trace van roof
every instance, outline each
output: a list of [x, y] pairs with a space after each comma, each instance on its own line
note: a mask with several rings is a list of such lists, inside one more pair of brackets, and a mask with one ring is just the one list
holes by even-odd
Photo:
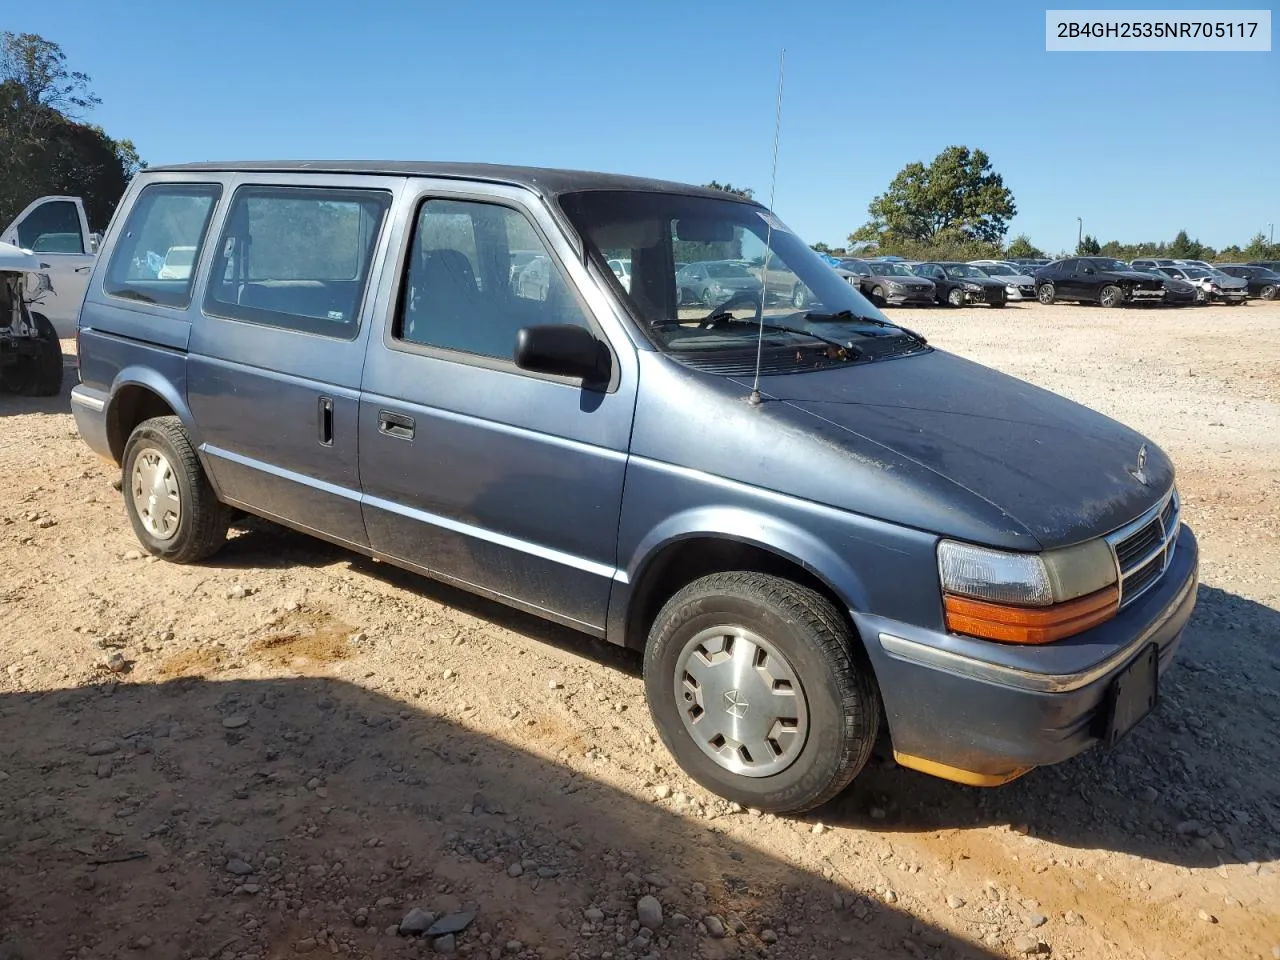
[[479, 163], [460, 163], [425, 161], [358, 161], [261, 161], [207, 162], [148, 167], [146, 173], [184, 172], [189, 173], [233, 172], [304, 174], [309, 173], [330, 173], [426, 177], [482, 181], [522, 186], [546, 197], [581, 191], [609, 190], [675, 193], [735, 200], [755, 204], [755, 202], [718, 190], [681, 183], [640, 177], [595, 172]]

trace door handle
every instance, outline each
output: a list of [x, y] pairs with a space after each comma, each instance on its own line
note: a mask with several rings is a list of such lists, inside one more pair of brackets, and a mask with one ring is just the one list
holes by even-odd
[[78, 274], [89, 272], [92, 268], [92, 264], [89, 264], [74, 268], [74, 272]]
[[319, 441], [321, 445], [332, 446], [334, 437], [333, 428], [333, 418], [334, 404], [332, 399], [328, 397], [320, 397], [318, 403], [318, 417]]
[[413, 440], [415, 432], [415, 420], [411, 417], [382, 410], [379, 414], [379, 432], [390, 437], [407, 440]]

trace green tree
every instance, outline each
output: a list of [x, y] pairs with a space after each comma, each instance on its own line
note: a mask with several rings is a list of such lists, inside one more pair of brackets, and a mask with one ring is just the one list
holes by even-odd
[[90, 78], [86, 73], [67, 70], [65, 55], [59, 45], [36, 34], [5, 31], [0, 36], [0, 81], [14, 81], [22, 88], [29, 102], [51, 108], [69, 117], [74, 117], [99, 105], [101, 101], [89, 88]]
[[1091, 235], [1084, 235], [1078, 244], [1076, 251], [1076, 256], [1095, 256], [1102, 254], [1102, 249], [1097, 239]]
[[1033, 245], [1026, 234], [1019, 234], [1009, 245], [1004, 254], [1009, 258], [1040, 258], [1044, 257], [1043, 251]]
[[993, 170], [989, 157], [980, 149], [971, 150], [965, 146], [949, 146], [927, 164], [912, 162], [901, 170], [884, 193], [874, 198], [867, 209], [871, 219], [851, 235], [850, 242], [873, 241], [883, 245], [897, 241], [913, 241], [919, 243], [979, 241], [988, 244], [1002, 244], [1009, 220], [1017, 213], [1013, 197], [1000, 175]]
[[1186, 230], [1180, 230], [1168, 248], [1168, 256], [1178, 259], [1205, 259], [1204, 255], [1205, 251], [1204, 247], [1197, 241], [1190, 239]]
[[722, 184], [715, 180], [703, 185], [708, 188], [721, 191], [748, 199], [752, 199], [754, 194], [753, 188], [738, 188], [728, 183]]
[[104, 229], [131, 178], [144, 164], [131, 140], [114, 140], [100, 127], [81, 122], [67, 113], [97, 105], [98, 99], [89, 91], [87, 75], [66, 70], [65, 58], [57, 44], [32, 34], [0, 34], [0, 226], [9, 223], [31, 201], [48, 193], [82, 196], [92, 229]]

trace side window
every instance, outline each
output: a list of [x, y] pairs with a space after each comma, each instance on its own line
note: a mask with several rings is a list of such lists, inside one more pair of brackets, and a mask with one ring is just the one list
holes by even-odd
[[1069, 259], [1060, 264], [1058, 272], [1062, 275], [1070, 275], [1075, 273], [1078, 265], [1078, 261], [1073, 259]]
[[69, 201], [48, 201], [35, 208], [17, 227], [19, 246], [37, 253], [55, 253], [84, 254], [83, 239], [79, 215], [76, 205]]
[[358, 330], [359, 314], [376, 245], [391, 198], [384, 191], [254, 186], [239, 188], [232, 199], [207, 288], [204, 309], [211, 315], [330, 337], [353, 340]]
[[193, 264], [197, 261], [221, 188], [215, 184], [154, 184], [143, 189], [133, 204], [113, 250], [104, 281], [104, 290], [108, 295], [177, 308], [186, 308], [191, 301]]
[[[432, 198], [421, 205], [415, 226], [393, 332], [395, 340], [506, 360], [513, 358], [518, 331], [524, 327], [552, 324], [587, 325], [587, 320], [571, 289], [528, 219], [518, 211], [497, 204]], [[528, 257], [519, 268], [513, 269], [513, 251], [521, 251]]]

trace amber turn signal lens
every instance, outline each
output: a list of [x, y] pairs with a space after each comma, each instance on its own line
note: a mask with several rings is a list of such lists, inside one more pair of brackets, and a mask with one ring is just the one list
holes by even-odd
[[1113, 586], [1073, 600], [1042, 607], [1019, 607], [966, 598], [950, 594], [943, 595], [947, 629], [955, 633], [1005, 642], [1027, 644], [1046, 644], [1077, 634], [1106, 621], [1116, 614], [1119, 604], [1119, 591]]

